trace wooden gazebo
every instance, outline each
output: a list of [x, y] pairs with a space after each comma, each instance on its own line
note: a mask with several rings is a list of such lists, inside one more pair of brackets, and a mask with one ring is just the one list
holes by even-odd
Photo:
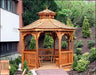
[[[59, 21], [55, 19], [54, 20], [54, 15], [55, 17], [56, 13], [52, 11], [47, 8], [45, 9], [47, 10], [44, 10], [38, 13], [38, 14], [40, 17], [41, 18], [36, 21], [26, 26], [19, 29], [22, 34], [22, 38], [21, 36], [22, 42], [22, 65], [25, 59], [26, 60], [29, 67], [37, 67], [38, 69], [39, 65], [39, 61], [38, 63], [39, 57], [39, 53], [38, 53], [40, 49], [38, 47], [38, 40], [39, 38], [42, 34], [45, 35], [45, 33], [51, 33], [50, 36], [52, 36], [54, 40], [54, 46], [53, 53], [54, 59], [57, 56], [58, 56], [59, 59], [58, 62], [59, 60], [59, 67], [61, 66], [72, 65], [73, 61], [73, 33], [75, 30], [75, 28], [64, 24]], [[30, 35], [30, 34], [34, 36], [36, 41], [36, 49], [32, 50], [26, 50], [25, 47], [25, 36]], [[67, 37], [68, 45], [68, 49], [65, 50], [61, 49], [61, 40], [63, 35], [66, 35]], [[58, 38], [58, 49], [55, 49], [56, 48], [55, 46], [56, 38]], [[56, 56], [56, 51], [58, 51], [58, 55], [57, 54]], [[70, 46], [71, 48], [71, 49], [69, 48]], [[71, 45], [70, 43], [71, 40]]]

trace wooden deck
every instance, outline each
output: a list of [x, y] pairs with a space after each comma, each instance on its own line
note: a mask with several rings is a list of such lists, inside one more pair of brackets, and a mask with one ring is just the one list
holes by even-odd
[[[37, 69], [34, 70], [48, 69], [59, 69], [59, 67], [56, 67], [55, 63], [47, 62], [42, 62], [41, 65], [42, 66]], [[70, 66], [66, 66], [68, 67], [64, 67], [60, 68], [66, 70], [64, 71], [69, 71], [73, 68]]]

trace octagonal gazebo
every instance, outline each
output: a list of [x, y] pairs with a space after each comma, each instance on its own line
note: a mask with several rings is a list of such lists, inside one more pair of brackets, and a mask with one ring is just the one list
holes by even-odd
[[[73, 33], [75, 30], [75, 28], [64, 24], [59, 21], [55, 19], [54, 20], [54, 15], [55, 17], [56, 13], [52, 11], [47, 8], [45, 9], [47, 10], [44, 10], [38, 13], [38, 14], [40, 17], [41, 18], [36, 21], [26, 26], [19, 29], [22, 34], [22, 38], [21, 36], [22, 42], [22, 65], [25, 59], [26, 60], [29, 67], [37, 67], [38, 69], [39, 65], [39, 61], [38, 63], [39, 57], [39, 53], [38, 53], [40, 49], [38, 47], [38, 40], [39, 38], [42, 34], [45, 35], [45, 33], [50, 33], [52, 34], [48, 34], [53, 37], [54, 41], [54, 45], [53, 54], [54, 58], [56, 58], [56, 56], [58, 56], [59, 67], [68, 65], [72, 65], [73, 61]], [[25, 47], [25, 36], [29, 35], [29, 34], [33, 35], [35, 37], [36, 43], [36, 49], [32, 50], [26, 50]], [[63, 35], [66, 35], [67, 37], [68, 45], [68, 49], [65, 50], [61, 49], [61, 40]], [[56, 48], [55, 46], [56, 38], [58, 38], [58, 49], [54, 49]], [[57, 53], [54, 51], [58, 50], [58, 55], [55, 54]], [[69, 48], [70, 46], [71, 44], [71, 49]], [[70, 45], [70, 41], [71, 39], [71, 43]]]

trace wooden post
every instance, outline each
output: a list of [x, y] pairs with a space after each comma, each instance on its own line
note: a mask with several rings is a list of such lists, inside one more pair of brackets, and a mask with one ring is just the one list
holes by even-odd
[[22, 47], [22, 67], [23, 69], [24, 57], [24, 42], [25, 44], [24, 39], [24, 35], [22, 34], [21, 40], [22, 44], [21, 49]]
[[57, 34], [59, 42], [59, 69], [61, 66], [61, 39], [62, 37], [60, 32], [57, 32]]
[[71, 49], [73, 50], [74, 49], [73, 40], [73, 34], [71, 34]]
[[39, 66], [39, 62], [38, 64], [39, 58], [39, 54], [38, 56], [39, 52], [38, 49], [39, 51], [38, 43], [39, 37], [41, 32], [37, 32], [36, 35], [36, 49], [37, 59], [36, 63], [37, 61], [36, 66], [37, 69]]
[[55, 48], [56, 36], [54, 36], [54, 53], [53, 51], [54, 59], [54, 63], [55, 61]]
[[70, 36], [66, 36], [68, 37], [68, 50], [70, 50]]
[[73, 42], [73, 32], [71, 35], [71, 44], [72, 56], [72, 64], [73, 62], [73, 51], [74, 47]]

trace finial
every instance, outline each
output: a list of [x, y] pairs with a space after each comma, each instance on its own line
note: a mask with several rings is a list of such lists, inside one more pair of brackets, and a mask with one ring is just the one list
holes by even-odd
[[45, 8], [48, 10], [48, 7]]

